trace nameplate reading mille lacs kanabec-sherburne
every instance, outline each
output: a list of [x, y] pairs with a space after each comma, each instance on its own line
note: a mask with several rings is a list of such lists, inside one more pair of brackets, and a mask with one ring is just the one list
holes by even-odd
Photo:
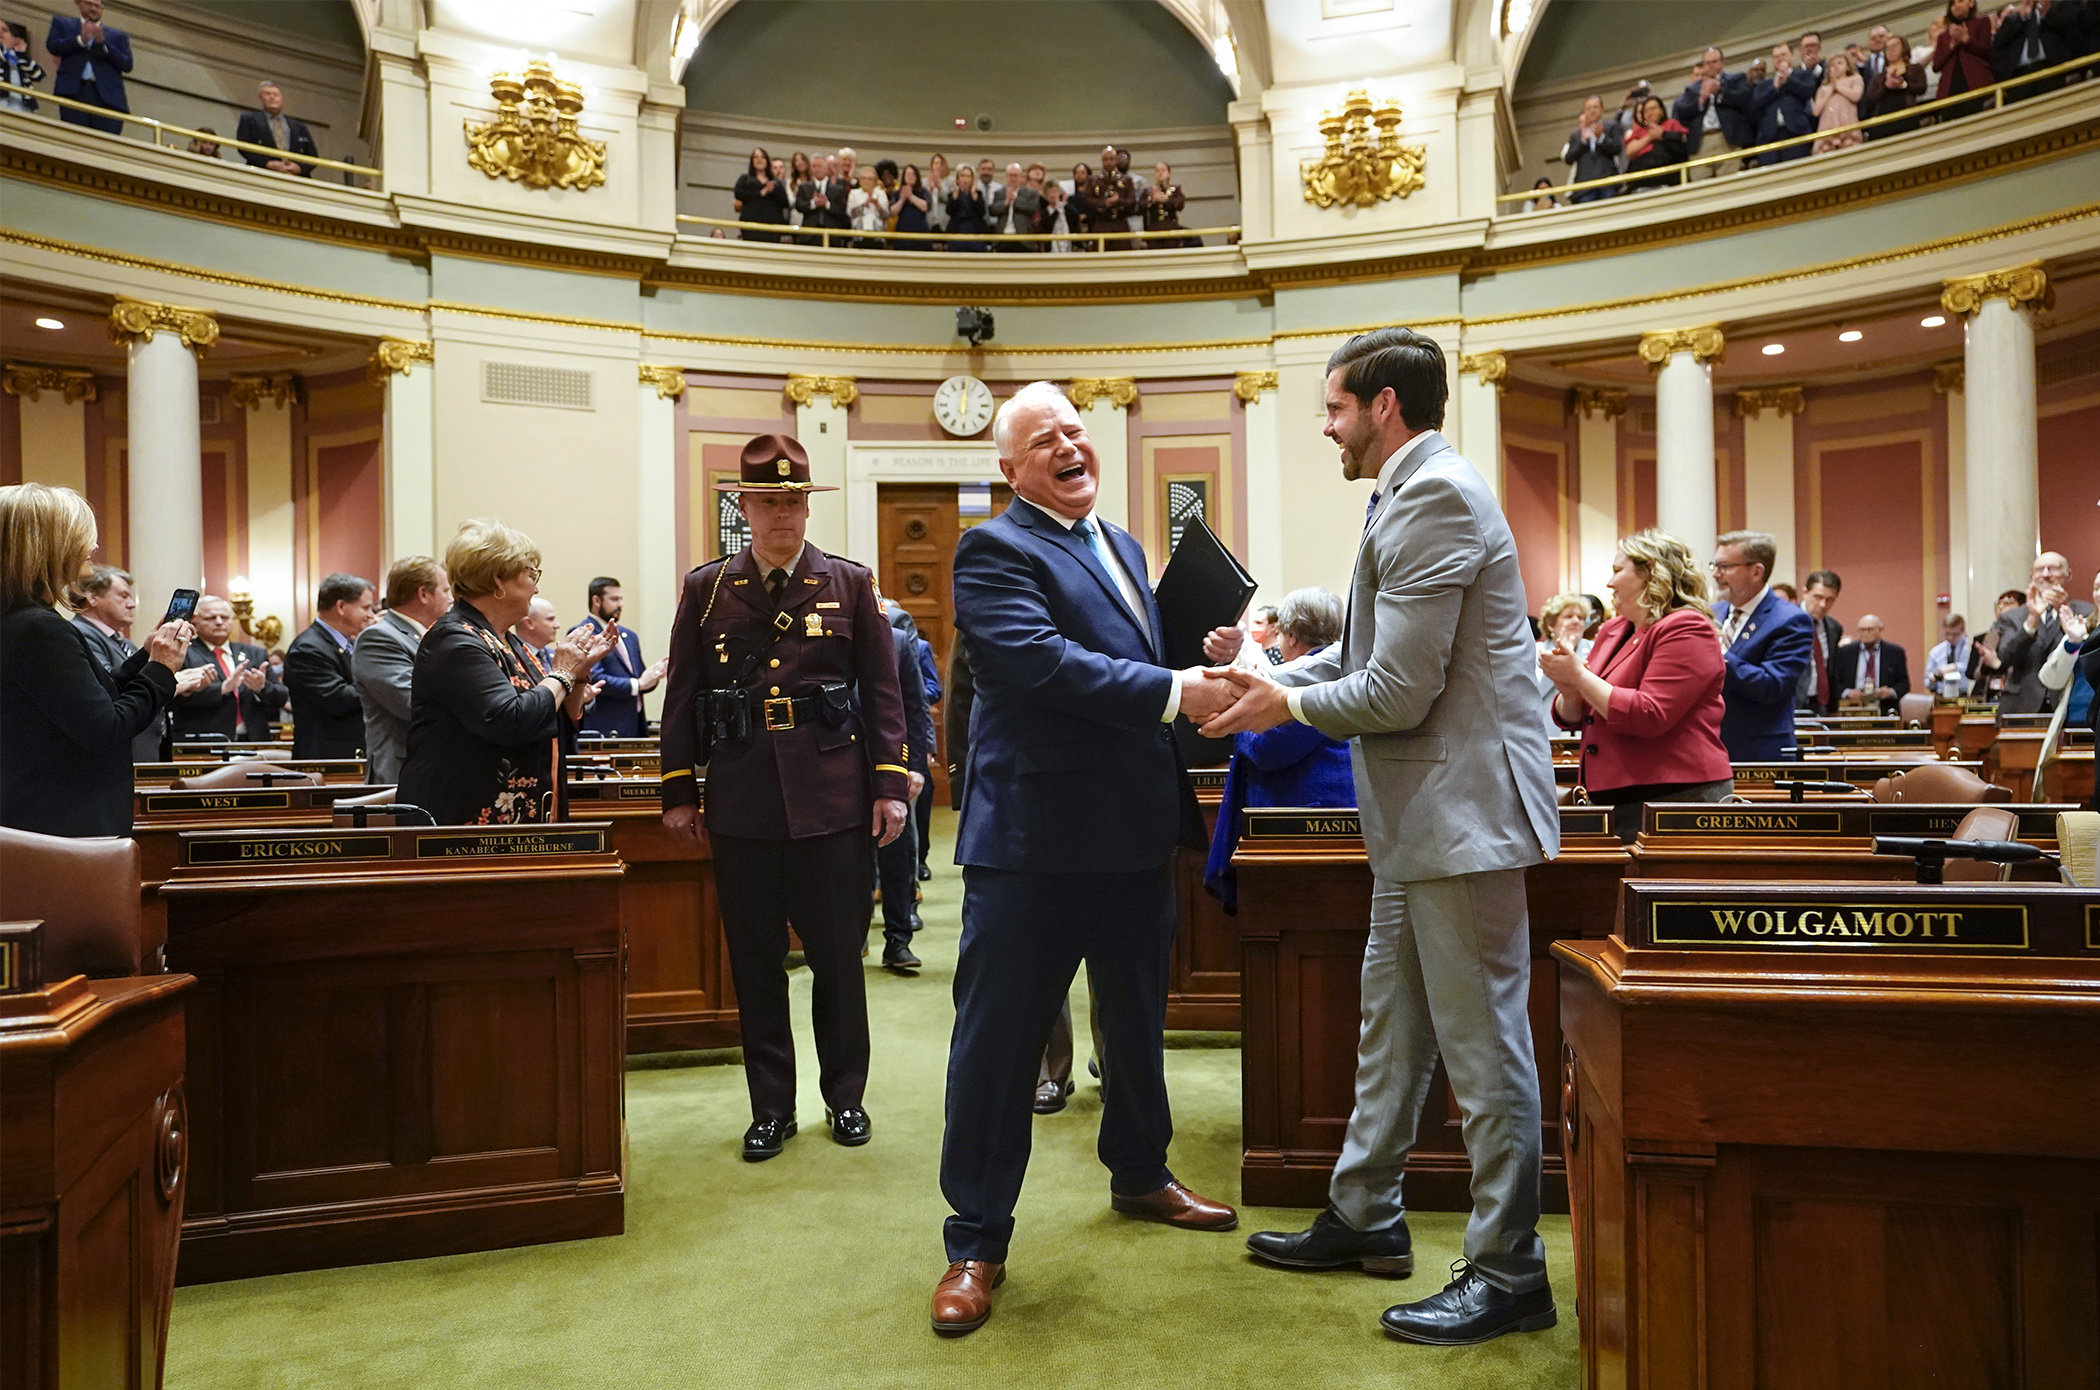
[[149, 813], [268, 809], [288, 809], [292, 803], [289, 791], [242, 790], [207, 792], [149, 792], [144, 794], [143, 810]]
[[1897, 903], [1867, 903], [1836, 900], [1823, 904], [1775, 904], [1764, 900], [1650, 903], [1650, 942], [1656, 947], [1875, 950], [2030, 950], [2028, 910], [2023, 906], [1965, 905], [1934, 907], [1914, 898]]
[[392, 841], [384, 834], [315, 835], [305, 836], [273, 834], [248, 837], [187, 840], [187, 862], [190, 866], [384, 859], [392, 856]]
[[568, 830], [548, 832], [527, 829], [416, 836], [416, 859], [594, 853], [604, 853], [606, 846], [605, 832], [601, 830]]
[[1354, 810], [1331, 812], [1248, 812], [1243, 839], [1338, 839], [1361, 838], [1361, 820]]
[[1718, 807], [1698, 810], [1660, 809], [1653, 812], [1657, 834], [1797, 835], [1838, 835], [1843, 833], [1843, 813], [1835, 810], [1809, 810], [1785, 808]]

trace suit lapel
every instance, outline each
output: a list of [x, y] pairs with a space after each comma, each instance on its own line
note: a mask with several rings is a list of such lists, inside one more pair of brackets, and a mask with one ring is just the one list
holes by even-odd
[[1139, 621], [1099, 559], [1071, 528], [1065, 527], [1024, 499], [1019, 499], [1026, 510], [1016, 514], [1016, 520], [1065, 552], [1099, 585], [1115, 612], [1145, 639]]
[[1143, 551], [1137, 540], [1126, 531], [1109, 523], [1097, 522], [1108, 537], [1110, 545], [1129, 575], [1146, 608], [1146, 616], [1150, 631], [1150, 642], [1155, 658], [1163, 657], [1164, 649], [1159, 610], [1149, 585], [1145, 581], [1147, 566]]
[[1600, 678], [1606, 678], [1609, 674], [1627, 655], [1634, 645], [1635, 630], [1630, 623], [1621, 632], [1616, 646], [1603, 660], [1601, 665], [1591, 667]]

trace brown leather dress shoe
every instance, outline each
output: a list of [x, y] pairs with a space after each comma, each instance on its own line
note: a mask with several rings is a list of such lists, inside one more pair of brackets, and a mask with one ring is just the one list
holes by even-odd
[[1233, 1208], [1207, 1199], [1176, 1182], [1170, 1182], [1158, 1191], [1140, 1196], [1112, 1195], [1112, 1209], [1123, 1215], [1189, 1229], [1221, 1232], [1235, 1229], [1238, 1223], [1237, 1213]]
[[991, 1293], [1005, 1281], [1004, 1263], [963, 1260], [953, 1262], [935, 1290], [932, 1302], [932, 1327], [936, 1333], [949, 1336], [968, 1334], [981, 1326], [991, 1315]]

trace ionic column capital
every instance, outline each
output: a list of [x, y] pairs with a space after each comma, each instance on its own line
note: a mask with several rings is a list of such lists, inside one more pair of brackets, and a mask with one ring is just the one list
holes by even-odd
[[1274, 370], [1260, 371], [1242, 371], [1235, 374], [1233, 393], [1242, 402], [1250, 405], [1256, 403], [1264, 392], [1279, 390], [1279, 373]]
[[1697, 327], [1644, 333], [1639, 344], [1639, 356], [1654, 369], [1660, 369], [1674, 354], [1689, 353], [1700, 363], [1710, 363], [1721, 358], [1725, 352], [1725, 339], [1717, 324]]
[[1973, 276], [1953, 278], [1944, 282], [1941, 303], [1947, 313], [1967, 316], [1978, 312], [1990, 299], [2003, 298], [2015, 308], [2032, 305], [2045, 310], [2054, 305], [2054, 289], [2042, 264], [2037, 262]]
[[1936, 394], [1946, 395], [1965, 391], [1965, 363], [1958, 360], [1933, 365], [1933, 389]]
[[1778, 386], [1737, 390], [1734, 400], [1734, 415], [1743, 418], [1757, 418], [1767, 409], [1775, 410], [1781, 416], [1799, 415], [1805, 408], [1804, 388], [1800, 385]]
[[1134, 378], [1075, 378], [1068, 383], [1068, 395], [1076, 408], [1082, 410], [1089, 409], [1097, 399], [1105, 400], [1118, 407], [1126, 409], [1137, 400], [1139, 392]]
[[379, 340], [367, 362], [367, 377], [373, 383], [377, 385], [393, 374], [410, 375], [413, 364], [420, 363], [434, 367], [434, 346], [431, 342], [399, 339], [387, 337]]
[[1459, 365], [1460, 373], [1476, 375], [1483, 383], [1496, 387], [1498, 391], [1506, 388], [1509, 371], [1508, 359], [1502, 351], [1491, 350], [1482, 353], [1461, 355]]
[[686, 387], [684, 370], [676, 365], [638, 364], [638, 384], [655, 387], [659, 399], [677, 400], [681, 399]]
[[182, 343], [201, 359], [220, 334], [219, 324], [208, 311], [182, 306], [118, 297], [110, 310], [109, 320], [112, 339], [127, 346], [147, 342], [160, 331], [177, 334]]
[[60, 391], [65, 404], [96, 400], [98, 394], [94, 373], [88, 370], [12, 362], [6, 362], [0, 369], [0, 389], [8, 395], [38, 400], [43, 390]]
[[280, 409], [287, 407], [295, 398], [298, 390], [298, 378], [289, 372], [268, 374], [236, 374], [229, 379], [229, 398], [233, 404], [247, 411], [257, 411], [265, 399], [272, 402]]
[[1609, 419], [1616, 419], [1624, 415], [1630, 406], [1630, 392], [1623, 388], [1577, 386], [1570, 389], [1567, 408], [1569, 413], [1588, 417], [1594, 414]]
[[792, 374], [787, 379], [785, 391], [788, 398], [798, 406], [810, 406], [817, 395], [826, 395], [834, 405], [842, 409], [851, 405], [858, 397], [857, 385], [853, 377]]

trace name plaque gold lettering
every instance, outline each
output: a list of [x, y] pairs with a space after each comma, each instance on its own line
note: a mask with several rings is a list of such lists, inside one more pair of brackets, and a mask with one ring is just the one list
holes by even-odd
[[[1899, 808], [1877, 809], [1869, 812], [1867, 833], [1873, 835], [1949, 837], [1974, 806], [1953, 806], [1940, 808]], [[2018, 837], [2024, 840], [2054, 840], [2056, 810], [2042, 811], [2016, 810]]]
[[264, 836], [187, 840], [186, 864], [193, 866], [300, 861], [383, 859], [392, 857], [392, 840], [383, 834], [317, 836]]
[[1775, 904], [1768, 901], [1656, 902], [1650, 904], [1650, 944], [1685, 948], [1973, 950], [2025, 951], [2030, 949], [2028, 913], [2026, 906], [1967, 905], [1943, 908], [1926, 906], [1927, 899], [1911, 898], [1896, 902], [1833, 902], [1823, 905]]
[[419, 835], [416, 839], [415, 858], [420, 859], [594, 853], [604, 853], [606, 837], [603, 830], [569, 830], [554, 832], [527, 830], [497, 830], [457, 834]]
[[1226, 769], [1221, 768], [1190, 769], [1189, 776], [1193, 788], [1197, 790], [1222, 790], [1226, 779]]
[[[1782, 779], [1797, 779], [1806, 775], [1799, 765], [1785, 766], [1761, 765], [1738, 765], [1733, 768], [1733, 780], [1738, 783], [1769, 783]], [[1822, 769], [1814, 776], [1820, 776], [1833, 769]]]
[[617, 798], [623, 800], [637, 800], [654, 799], [660, 795], [660, 784], [624, 784], [618, 788]]
[[143, 810], [150, 813], [190, 811], [289, 809], [292, 795], [287, 791], [239, 790], [218, 792], [150, 792], [143, 795]]
[[1251, 811], [1246, 813], [1244, 839], [1344, 839], [1362, 837], [1360, 817], [1354, 810], [1339, 810], [1332, 813]]
[[1760, 809], [1752, 807], [1717, 807], [1710, 810], [1657, 809], [1652, 814], [1657, 834], [1800, 835], [1838, 835], [1843, 833], [1843, 813], [1837, 810], [1781, 809]]

